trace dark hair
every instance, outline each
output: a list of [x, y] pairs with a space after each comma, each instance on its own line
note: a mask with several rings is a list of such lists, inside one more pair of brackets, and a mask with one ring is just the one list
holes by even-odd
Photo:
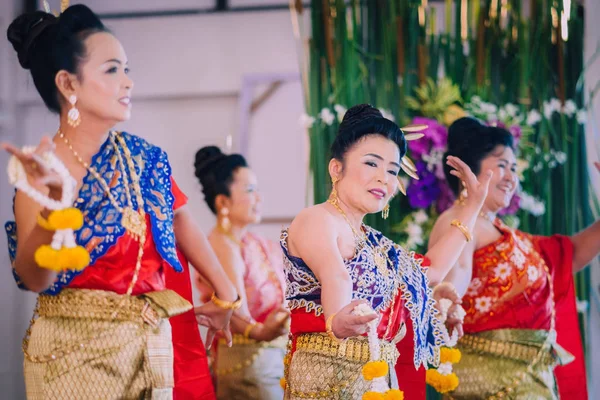
[[195, 174], [203, 188], [203, 192], [205, 200], [212, 212], [216, 214], [215, 200], [218, 195], [230, 196], [230, 186], [233, 180], [233, 174], [239, 168], [248, 166], [244, 157], [239, 154], [233, 154], [227, 155], [223, 154], [219, 148], [215, 146], [206, 146], [197, 151], [195, 158]]
[[444, 156], [444, 173], [449, 184], [454, 193], [458, 196], [460, 189], [460, 183], [457, 177], [450, 174], [451, 169], [445, 162], [447, 156], [451, 155], [459, 158], [470, 167], [474, 174], [479, 174], [482, 160], [492, 153], [497, 146], [503, 146], [513, 148], [514, 142], [512, 134], [505, 129], [498, 127], [486, 126], [476, 119], [469, 117], [463, 117], [458, 119], [449, 127], [448, 134], [448, 149]]
[[86, 56], [84, 41], [94, 33], [108, 31], [97, 16], [86, 6], [78, 4], [67, 8], [59, 17], [40, 11], [36, 11], [19, 16], [11, 23], [7, 31], [7, 36], [18, 55], [19, 62], [22, 67], [30, 70], [34, 83], [44, 102], [52, 112], [60, 113], [59, 93], [55, 84], [55, 76], [61, 69], [76, 74], [80, 63]]
[[368, 135], [380, 135], [392, 141], [398, 145], [401, 159], [407, 151], [407, 145], [402, 131], [394, 122], [383, 117], [382, 113], [376, 108], [367, 104], [361, 104], [349, 108], [345, 114], [331, 148], [331, 156], [336, 159], [342, 160], [347, 151], [357, 142]]

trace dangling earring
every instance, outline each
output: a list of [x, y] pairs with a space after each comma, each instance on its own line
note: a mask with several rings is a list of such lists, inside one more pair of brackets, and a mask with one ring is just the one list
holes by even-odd
[[[389, 201], [382, 210], [382, 217], [385, 221], [389, 216], [389, 212], [390, 208]], [[390, 200], [391, 202], [391, 199]]]
[[336, 177], [332, 177], [332, 190], [330, 194], [329, 201], [331, 204], [335, 205], [338, 203], [338, 199], [336, 187], [335, 188], [336, 183], [340, 180]]
[[224, 232], [229, 232], [231, 225], [230, 221], [228, 217], [229, 211], [226, 207], [223, 207], [219, 212], [220, 215], [219, 222], [220, 229]]
[[67, 122], [71, 127], [75, 128], [80, 125], [81, 121], [81, 117], [79, 111], [75, 106], [77, 99], [76, 95], [71, 95], [69, 98], [69, 103], [71, 104], [71, 108], [68, 113], [68, 118]]

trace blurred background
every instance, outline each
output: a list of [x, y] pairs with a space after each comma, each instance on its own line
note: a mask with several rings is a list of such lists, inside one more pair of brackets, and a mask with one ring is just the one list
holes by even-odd
[[[326, 174], [327, 150], [346, 108], [366, 101], [387, 111], [398, 123], [407, 124], [421, 117], [438, 124], [441, 134], [455, 116], [466, 113], [509, 128], [520, 138], [524, 190], [513, 210], [507, 211], [507, 220], [532, 233], [576, 232], [599, 215], [600, 175], [588, 166], [600, 158], [600, 101], [595, 95], [600, 85], [600, 27], [596, 21], [600, 8], [598, 0], [350, 0], [173, 0], [158, 2], [135, 0], [83, 0], [94, 11], [125, 45], [134, 82], [132, 119], [118, 128], [139, 135], [168, 151], [178, 185], [190, 197], [189, 206], [206, 233], [216, 221], [205, 204], [193, 170], [194, 153], [209, 143], [245, 155], [258, 177], [263, 200], [263, 222], [254, 228], [273, 240], [303, 207], [324, 199], [329, 190]], [[57, 118], [45, 109], [27, 71], [22, 70], [7, 39], [0, 40], [0, 140], [19, 145], [33, 144], [56, 131]], [[31, 316], [35, 296], [18, 290], [12, 278], [6, 248], [0, 245], [0, 258], [5, 266], [0, 274], [0, 398], [24, 399], [21, 340]], [[439, 187], [436, 195], [424, 203], [410, 197], [398, 200], [385, 224], [380, 218], [367, 221], [410, 248], [423, 249], [428, 230], [444, 201], [444, 187]], [[582, 324], [585, 337], [591, 398], [600, 398], [600, 360], [591, 354], [600, 354], [600, 265], [594, 265], [576, 278]], [[4, 32], [18, 14], [43, 7], [40, 0], [0, 0], [0, 31]], [[4, 174], [0, 174], [0, 221], [12, 218], [11, 189]], [[413, 160], [434, 164], [436, 149], [430, 146], [419, 153], [411, 148]], [[6, 165], [7, 156], [0, 153], [0, 166]], [[59, 1], [49, 1], [52, 9], [59, 9]]]

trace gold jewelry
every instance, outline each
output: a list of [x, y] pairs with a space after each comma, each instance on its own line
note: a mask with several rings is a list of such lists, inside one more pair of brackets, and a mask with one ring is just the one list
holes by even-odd
[[495, 218], [489, 216], [489, 214], [487, 214], [482, 211], [480, 211], [479, 216], [493, 223], [495, 220]]
[[246, 338], [250, 338], [250, 334], [253, 328], [257, 327], [255, 326], [263, 325], [257, 322], [252, 322], [248, 324], [245, 329], [243, 335]]
[[240, 308], [242, 304], [242, 300], [240, 296], [238, 295], [237, 301], [231, 302], [223, 300], [222, 300], [217, 297], [215, 292], [213, 292], [210, 301], [214, 303], [217, 307], [227, 310], [236, 310]]
[[219, 219], [218, 223], [220, 228], [223, 233], [227, 233], [230, 231], [231, 227], [231, 223], [228, 217], [229, 213], [229, 212], [228, 208], [224, 207], [219, 211]]
[[[389, 203], [387, 203], [382, 210], [382, 217], [385, 221], [389, 216], [389, 210], [390, 208]], [[390, 200], [391, 202], [391, 199]]]
[[386, 277], [389, 275], [389, 271], [387, 267], [387, 262], [391, 262], [386, 253], [382, 249], [371, 244], [364, 232], [360, 231], [363, 234], [359, 234], [347, 217], [346, 213], [342, 210], [337, 201], [334, 202], [332, 199], [326, 200], [337, 209], [351, 228], [355, 241], [355, 257], [363, 246], [368, 246], [373, 252], [373, 256], [375, 264], [378, 270]]
[[339, 180], [337, 177], [332, 177], [332, 188], [328, 202], [329, 201], [332, 205], [336, 206], [339, 202], [338, 196], [337, 194], [337, 190], [335, 186], [336, 184]]
[[42, 228], [48, 231], [55, 231], [51, 225], [48, 221], [48, 220], [43, 217], [42, 216], [40, 212], [37, 216], [37, 224]]
[[67, 118], [68, 116], [67, 122], [71, 127], [75, 128], [80, 125], [81, 121], [81, 118], [79, 110], [77, 109], [75, 105], [77, 101], [77, 96], [73, 94], [73, 95], [70, 96], [68, 100], [71, 105], [71, 107], [68, 113]]
[[463, 234], [465, 237], [467, 242], [473, 241], [472, 240], [472, 236], [468, 228], [464, 225], [459, 221], [459, 220], [456, 219], [452, 220], [450, 224], [455, 227], [459, 229]]
[[[119, 142], [126, 157], [129, 170], [129, 175], [125, 169], [125, 163], [122, 156], [121, 151], [117, 143], [113, 132], [109, 133], [109, 137], [114, 148], [118, 159], [127, 201], [127, 207], [122, 207], [112, 193], [108, 184], [97, 171], [86, 162], [73, 147], [71, 143], [60, 129], [58, 133], [79, 163], [87, 169], [101, 185], [114, 208], [122, 214], [121, 225], [132, 235], [135, 240], [139, 240], [142, 234], [146, 229], [145, 213], [141, 204], [138, 200], [138, 209], [136, 212], [133, 207], [129, 178], [131, 175], [132, 184], [134, 191], [139, 190], [139, 178], [137, 175], [131, 154], [126, 144], [122, 138], [118, 137]], [[136, 200], [141, 196], [141, 192], [136, 194]]]
[[335, 335], [332, 329], [332, 325], [333, 319], [337, 314], [338, 313], [332, 313], [326, 320], [326, 332], [329, 337], [333, 340], [339, 343], [343, 342], [344, 340], [337, 337]]
[[223, 226], [223, 225], [220, 220], [217, 226], [217, 230], [224, 235], [230, 240], [235, 243], [239, 248], [243, 247], [243, 242], [234, 235], [233, 234], [230, 229], [226, 230]]

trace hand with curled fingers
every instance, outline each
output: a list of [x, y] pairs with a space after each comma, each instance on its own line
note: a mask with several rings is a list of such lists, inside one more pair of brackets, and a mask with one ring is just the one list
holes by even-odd
[[217, 332], [222, 331], [230, 348], [232, 344], [232, 336], [230, 330], [230, 320], [234, 310], [221, 308], [211, 301], [208, 301], [202, 305], [194, 308], [196, 319], [199, 324], [208, 328], [205, 345], [206, 344], [207, 349], [211, 348], [215, 336]]
[[354, 300], [336, 313], [332, 320], [331, 325], [332, 331], [336, 338], [342, 339], [352, 337], [360, 336], [367, 332], [370, 322], [378, 318], [378, 315], [375, 313], [367, 315], [357, 315], [352, 311], [360, 304], [366, 304], [366, 300]]
[[1, 147], [16, 158], [21, 163], [30, 184], [39, 187], [47, 187], [50, 193], [50, 197], [56, 199], [60, 198], [63, 182], [59, 175], [54, 171], [48, 168], [43, 158], [47, 153], [51, 153], [55, 150], [55, 145], [49, 137], [43, 137], [38, 145], [33, 152], [27, 152], [8, 143], [2, 143]]
[[452, 169], [450, 173], [458, 178], [462, 183], [464, 189], [466, 189], [468, 194], [466, 202], [476, 208], [481, 208], [487, 196], [490, 182], [494, 172], [490, 170], [482, 172], [481, 182], [467, 164], [466, 164], [459, 158], [452, 156], [447, 156], [447, 163]]

